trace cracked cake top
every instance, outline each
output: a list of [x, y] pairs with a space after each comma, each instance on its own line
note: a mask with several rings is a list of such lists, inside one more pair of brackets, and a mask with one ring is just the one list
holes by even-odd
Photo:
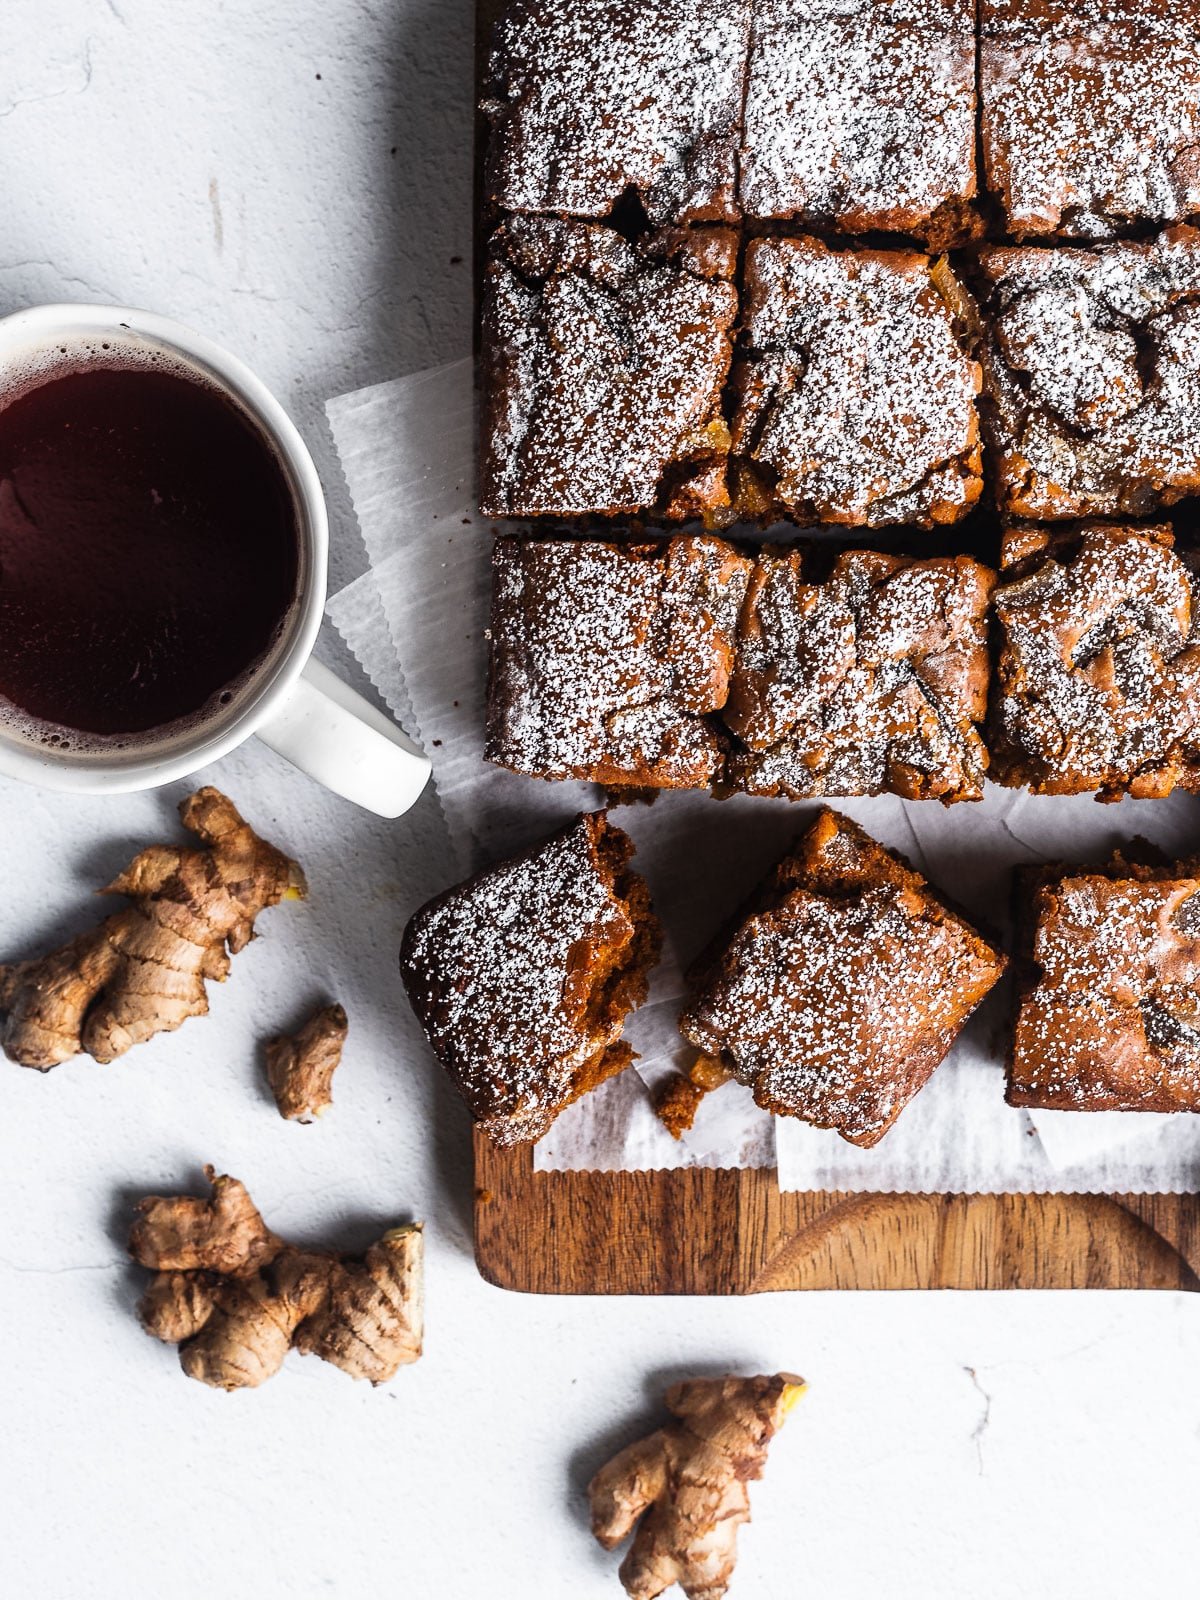
[[941, 1062], [971, 1012], [1000, 977], [1005, 960], [943, 903], [919, 874], [848, 819], [825, 809], [767, 881], [727, 943], [703, 957], [689, 977], [691, 993], [680, 1024], [684, 1037], [753, 1089], [755, 1100], [770, 1111], [836, 1130], [844, 1139], [865, 1148], [876, 1144]]
[[980, 385], [979, 367], [962, 348], [947, 293], [964, 294], [944, 264], [909, 251], [837, 250], [810, 238], [767, 238], [751, 242], [746, 255], [743, 321], [747, 348], [737, 372], [738, 404], [733, 430], [734, 451], [749, 463], [776, 510], [803, 520], [872, 527], [907, 522], [925, 526], [959, 520], [979, 497], [982, 481], [976, 396]]
[[1024, 874], [1023, 978], [1010, 1058], [1007, 1097], [1010, 1104], [1063, 1110], [1200, 1111], [1200, 882], [1193, 862], [1155, 866], [1135, 862], [1118, 852], [1106, 866], [1086, 869], [1045, 868]]
[[1122, 242], [1093, 249], [1024, 247], [987, 249], [981, 253], [980, 268], [990, 328], [983, 350], [988, 402], [985, 413], [994, 449], [1002, 510], [1033, 520], [1149, 514], [1200, 489], [1200, 232], [1182, 224], [1148, 242]]
[[724, 721], [745, 747], [729, 758], [729, 782], [742, 791], [800, 798], [894, 792], [909, 798], [980, 799], [987, 756], [976, 725], [987, 709], [987, 609], [995, 574], [968, 557], [916, 560], [868, 551], [843, 552], [825, 582], [805, 582], [808, 554], [795, 551], [759, 558], [743, 614], [737, 660]]
[[1164, 527], [1086, 525], [1074, 531], [1014, 530], [1005, 537], [1004, 578], [994, 597], [995, 613], [1002, 632], [990, 743], [998, 781], [1044, 793], [1102, 792], [1103, 798], [1165, 796], [1177, 785], [1200, 788], [1200, 643], [1194, 574], [1173, 550], [1173, 534]]
[[974, 7], [971, 0], [755, 0], [741, 162], [741, 192], [746, 216], [757, 219], [796, 219], [808, 226], [835, 226], [849, 233], [883, 230], [914, 233], [940, 244], [971, 228], [969, 202], [976, 192]]
[[512, 217], [489, 240], [483, 311], [483, 444], [481, 508], [485, 516], [613, 514], [653, 510], [668, 519], [690, 516], [729, 503], [724, 479], [728, 434], [720, 396], [731, 359], [730, 330], [738, 309], [733, 277], [737, 239], [727, 229], [666, 230], [631, 241], [609, 227], [550, 218]]
[[981, 0], [980, 41], [983, 147], [989, 187], [999, 195], [1010, 231], [1018, 237], [1046, 235], [1102, 239], [1137, 226], [1180, 222], [1200, 212], [1200, 32], [1194, 0]]
[[739, 614], [753, 562], [716, 537], [680, 537], [663, 544], [500, 539], [494, 549], [486, 758], [514, 770], [545, 778], [579, 778], [616, 786], [704, 787], [714, 781], [725, 745], [708, 716], [725, 705]]
[[497, 23], [487, 68], [483, 106], [492, 128], [485, 179], [491, 203], [505, 211], [559, 213], [597, 219], [605, 217], [632, 189], [654, 224], [736, 219], [736, 167], [749, 27], [750, 0], [577, 0], [559, 7], [544, 0], [516, 0]]
[[399, 963], [410, 1002], [438, 1058], [456, 1084], [473, 1117], [496, 1143], [505, 1145], [540, 1138], [564, 1105], [629, 1063], [632, 1052], [619, 1040], [626, 1014], [646, 997], [648, 969], [657, 958], [659, 937], [644, 881], [628, 867], [633, 843], [600, 812], [582, 816], [548, 840], [441, 894], [413, 914], [404, 934]]

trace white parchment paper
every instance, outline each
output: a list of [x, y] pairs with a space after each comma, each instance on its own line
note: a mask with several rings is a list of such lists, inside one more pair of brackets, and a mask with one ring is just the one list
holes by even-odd
[[[1118, 1192], [1187, 1190], [1200, 1183], [1200, 1118], [1185, 1115], [1024, 1113], [1003, 1102], [1003, 1058], [1010, 999], [1007, 980], [983, 1003], [946, 1061], [874, 1151], [860, 1151], [834, 1134], [760, 1112], [744, 1088], [731, 1083], [705, 1099], [692, 1131], [677, 1144], [653, 1115], [648, 1088], [686, 1057], [675, 1027], [684, 969], [794, 840], [813, 808], [749, 796], [718, 802], [703, 794], [665, 792], [652, 804], [620, 807], [613, 818], [632, 835], [668, 937], [648, 1002], [626, 1027], [638, 1066], [566, 1110], [534, 1152], [539, 1168], [597, 1169], [778, 1164], [782, 1188], [971, 1192], [1062, 1190]], [[368, 572], [329, 603], [330, 616], [393, 711], [423, 743], [462, 875], [542, 837], [603, 798], [591, 784], [541, 783], [487, 765], [482, 758], [492, 528], [474, 510], [475, 422], [472, 363], [468, 359], [330, 401], [329, 418], [370, 560]], [[1012, 867], [1042, 860], [1086, 860], [1139, 833], [1173, 854], [1194, 854], [1200, 808], [1191, 797], [1103, 806], [1088, 798], [1035, 797], [990, 786], [983, 803], [949, 807], [888, 797], [836, 802], [884, 843], [894, 846], [992, 932], [1007, 937]]]

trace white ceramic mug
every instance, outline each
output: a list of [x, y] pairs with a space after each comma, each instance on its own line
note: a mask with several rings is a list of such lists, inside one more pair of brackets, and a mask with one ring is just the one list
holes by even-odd
[[115, 354], [131, 345], [158, 348], [216, 382], [256, 423], [275, 450], [293, 494], [299, 551], [298, 591], [279, 640], [248, 685], [227, 708], [191, 728], [156, 742], [152, 733], [126, 750], [56, 751], [0, 723], [0, 774], [53, 789], [86, 793], [131, 791], [172, 782], [220, 758], [253, 734], [326, 787], [381, 816], [397, 817], [414, 804], [429, 778], [430, 761], [391, 720], [311, 657], [326, 599], [328, 540], [327, 511], [316, 468], [299, 432], [274, 396], [241, 361], [202, 335], [170, 319], [137, 310], [100, 305], [58, 304], [30, 308], [0, 319], [0, 383], [42, 353], [111, 341]]

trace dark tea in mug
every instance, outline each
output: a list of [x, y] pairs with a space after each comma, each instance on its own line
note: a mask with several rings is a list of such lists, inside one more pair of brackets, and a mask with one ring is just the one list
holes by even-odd
[[113, 338], [43, 354], [0, 393], [0, 716], [11, 731], [53, 748], [109, 750], [147, 743], [222, 714], [278, 644], [297, 595], [300, 545], [296, 503], [279, 455], [254, 419], [214, 381], [169, 352]]

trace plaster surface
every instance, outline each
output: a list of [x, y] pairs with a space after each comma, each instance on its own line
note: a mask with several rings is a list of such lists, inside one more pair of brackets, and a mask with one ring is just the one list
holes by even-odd
[[[395, 953], [406, 917], [450, 872], [435, 806], [384, 824], [328, 796], [253, 742], [206, 773], [307, 867], [312, 899], [268, 913], [225, 987], [212, 990], [212, 1014], [106, 1068], [82, 1059], [45, 1077], [1, 1063], [0, 1182], [0, 1592], [33, 1600], [269, 1600], [400, 1595], [432, 1600], [618, 1597], [617, 1562], [590, 1541], [582, 1486], [609, 1452], [657, 1424], [656, 1395], [675, 1377], [701, 1371], [798, 1369], [812, 1382], [757, 1487], [732, 1594], [742, 1600], [1002, 1600], [1034, 1593], [1066, 1600], [1133, 1600], [1193, 1593], [1195, 1484], [1200, 1476], [1200, 1304], [1160, 1294], [773, 1296], [744, 1301], [578, 1301], [513, 1297], [482, 1284], [470, 1256], [467, 1122], [419, 1040], [396, 978]], [[136, 303], [188, 320], [241, 353], [288, 404], [312, 447], [331, 497], [334, 587], [355, 576], [363, 560], [321, 412], [326, 396], [462, 354], [469, 348], [471, 13], [461, 0], [6, 0], [0, 59], [0, 311], [60, 298]], [[173, 1350], [147, 1340], [132, 1315], [140, 1280], [122, 1254], [132, 1200], [145, 1193], [195, 1186], [205, 1161], [244, 1178], [273, 1228], [298, 1239], [360, 1246], [394, 1218], [425, 1217], [428, 1243], [428, 1355], [377, 1392], [299, 1356], [262, 1391], [225, 1396], [183, 1379]], [[68, 799], [0, 783], [0, 955], [30, 955], [95, 920], [93, 893], [145, 842], [175, 837], [174, 807], [187, 785], [127, 798]], [[328, 993], [343, 1000], [353, 1023], [331, 1113], [315, 1128], [283, 1124], [264, 1091], [257, 1045]], [[330, 638], [324, 658], [351, 670]]]

